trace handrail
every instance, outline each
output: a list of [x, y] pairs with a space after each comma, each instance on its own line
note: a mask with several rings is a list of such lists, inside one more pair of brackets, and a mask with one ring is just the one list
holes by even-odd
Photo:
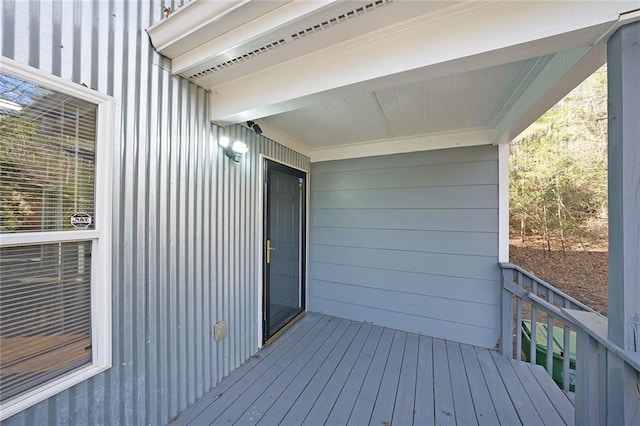
[[[597, 313], [563, 309], [564, 313], [571, 318], [578, 328], [578, 343], [577, 354], [579, 361], [576, 371], [576, 424], [592, 426], [606, 424], [638, 424], [638, 386], [640, 386], [640, 353], [625, 350], [608, 338], [608, 319]], [[625, 401], [622, 406], [615, 406], [620, 401]]]
[[607, 318], [597, 313], [583, 312], [567, 309], [563, 309], [564, 313], [582, 330], [588, 335], [594, 339], [610, 352], [616, 355], [640, 373], [640, 353], [625, 350], [607, 338]]
[[517, 265], [507, 262], [503, 262], [499, 264], [502, 269], [512, 269], [517, 271], [540, 284], [548, 288], [553, 289], [553, 291], [560, 293], [564, 298], [584, 311], [592, 312], [596, 312], [596, 311], [574, 298], [559, 290], [550, 284], [541, 279], [530, 272], [524, 269]]
[[[528, 349], [525, 354], [528, 362], [544, 365], [548, 373], [565, 391], [573, 390], [575, 376], [573, 369], [575, 361], [570, 350], [572, 337], [577, 332], [578, 326], [563, 309], [571, 309], [595, 314], [594, 310], [520, 267], [510, 263], [499, 263], [502, 270], [502, 313], [501, 350], [504, 355], [518, 359], [523, 358], [523, 348]], [[546, 342], [546, 353], [544, 359], [537, 355], [537, 334], [540, 328], [546, 326], [547, 331]], [[554, 341], [559, 336], [554, 336], [554, 331], [559, 327], [562, 331], [562, 352], [558, 355], [553, 353]], [[524, 336], [524, 321], [530, 321], [530, 330]], [[529, 347], [523, 344], [523, 336], [529, 340]], [[556, 364], [561, 361], [561, 368]]]

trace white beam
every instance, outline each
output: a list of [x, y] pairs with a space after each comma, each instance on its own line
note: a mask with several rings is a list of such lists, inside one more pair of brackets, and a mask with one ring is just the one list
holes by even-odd
[[462, 132], [425, 135], [377, 141], [371, 141], [364, 143], [338, 146], [312, 150], [310, 157], [312, 162], [316, 162], [352, 158], [366, 157], [432, 150], [449, 148], [491, 144], [495, 141], [490, 138], [491, 132], [484, 130], [475, 130]]
[[549, 54], [594, 43], [617, 21], [620, 12], [630, 8], [638, 2], [581, 2], [578, 8], [574, 1], [561, 2], [512, 2], [472, 3], [458, 13], [435, 20], [428, 15], [352, 39], [335, 46], [309, 54], [238, 79], [212, 87], [212, 121], [224, 124], [286, 111], [317, 101], [318, 97], [333, 96], [385, 88], [427, 79]]

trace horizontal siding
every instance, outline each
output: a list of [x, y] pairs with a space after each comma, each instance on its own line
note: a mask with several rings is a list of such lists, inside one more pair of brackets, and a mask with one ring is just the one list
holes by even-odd
[[[462, 149], [447, 149], [427, 151], [428, 155], [421, 153], [399, 154], [351, 159], [347, 161], [334, 161], [318, 162], [313, 164], [313, 168], [314, 174], [329, 174], [345, 172], [350, 173], [358, 171], [380, 170], [398, 168], [409, 169], [413, 167], [418, 167], [432, 165], [438, 166], [443, 165], [459, 165], [455, 167], [462, 167], [462, 163], [467, 163], [463, 166], [467, 168], [470, 164], [485, 161], [496, 161], [496, 154], [492, 150], [488, 150], [486, 146], [475, 146]], [[496, 173], [488, 170], [487, 169], [486, 173]]]
[[313, 241], [314, 245], [338, 248], [355, 247], [363, 249], [370, 249], [404, 251], [427, 253], [442, 253], [478, 256], [485, 256], [487, 252], [492, 253], [497, 250], [497, 241], [494, 233], [486, 232], [442, 231], [411, 230], [401, 229], [349, 228], [323, 227], [322, 232], [317, 232]]
[[[417, 187], [385, 189], [378, 189], [342, 190], [313, 192], [311, 202], [316, 207], [320, 209], [350, 209], [354, 208], [363, 209], [452, 209], [496, 209], [498, 196], [495, 185], [471, 185], [428, 187]], [[322, 178], [314, 177], [318, 181]]]
[[499, 312], [498, 266], [498, 197], [497, 148], [492, 146], [473, 147], [326, 162], [312, 164], [310, 277], [310, 309], [334, 315], [486, 347], [494, 347], [498, 337]]
[[[314, 286], [311, 290], [311, 296], [328, 300], [332, 300], [353, 305], [359, 305], [377, 309], [381, 311], [393, 311], [412, 315], [417, 317], [464, 324], [472, 324], [477, 327], [488, 328], [495, 326], [493, 312], [495, 307], [490, 304], [482, 304], [475, 301], [460, 300], [452, 298], [437, 298], [430, 296], [400, 292], [393, 286], [383, 289], [377, 289], [366, 286], [357, 286], [349, 284], [337, 283], [324, 281], [321, 285]], [[456, 312], [455, 318], [450, 317], [452, 311]]]
[[[352, 229], [369, 229], [423, 231], [479, 232], [498, 233], [498, 223], [496, 217], [496, 209], [456, 209], [452, 208], [432, 209], [408, 208], [398, 209], [393, 207], [393, 217], [389, 217], [389, 208], [372, 209], [359, 207], [346, 209], [333, 208], [329, 209], [317, 207], [314, 203], [313, 208], [313, 227]], [[315, 174], [312, 184], [315, 185]]]
[[317, 183], [314, 188], [315, 192], [343, 190], [366, 190], [375, 189], [398, 188], [443, 187], [462, 185], [468, 186], [471, 181], [475, 185], [493, 185], [497, 180], [497, 168], [493, 168], [494, 160], [472, 162], [422, 165], [416, 165], [404, 168], [381, 168], [370, 170], [357, 170], [327, 173]]
[[[386, 290], [390, 288], [389, 282], [393, 282], [393, 291], [414, 295], [422, 295], [434, 298], [449, 299], [489, 304], [495, 304], [495, 280], [482, 280], [475, 278], [465, 278], [450, 276], [439, 276], [413, 272], [347, 265], [332, 264], [330, 268], [321, 264], [310, 272], [314, 280]], [[450, 291], [454, 286], [458, 291], [454, 294]], [[424, 284], [428, 281], [429, 285]]]
[[[415, 272], [426, 274], [490, 280], [497, 279], [496, 262], [492, 256], [474, 256], [445, 253], [427, 253], [408, 250], [386, 249], [366, 249], [355, 247], [346, 247], [324, 246], [313, 244], [312, 259], [314, 263], [320, 263], [328, 265], [349, 265], [386, 270]], [[352, 244], [359, 244], [355, 240]]]
[[[260, 191], [260, 153], [308, 171], [310, 159], [239, 126], [225, 129], [230, 137], [245, 140], [251, 149], [238, 164], [231, 162], [217, 146], [218, 129], [208, 121], [208, 92], [185, 80], [171, 75], [169, 61], [156, 54], [144, 30], [162, 18], [164, 5], [177, 9], [183, 1], [150, 0], [146, 1], [37, 1], [3, 0], [0, 5], [2, 19], [1, 46], [3, 56], [113, 96], [116, 104], [113, 197], [113, 324], [113, 368], [8, 419], [6, 425], [89, 424], [164, 425], [257, 351], [258, 288], [260, 284], [256, 244], [262, 216], [258, 210]], [[228, 337], [217, 343], [211, 330], [217, 321], [227, 321]]]

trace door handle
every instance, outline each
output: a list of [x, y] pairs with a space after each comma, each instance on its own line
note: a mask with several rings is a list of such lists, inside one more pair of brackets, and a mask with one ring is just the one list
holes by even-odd
[[271, 244], [270, 240], [267, 240], [266, 245], [266, 263], [269, 264], [270, 264], [271, 260], [271, 251], [276, 250], [277, 250], [277, 247], [272, 247]]

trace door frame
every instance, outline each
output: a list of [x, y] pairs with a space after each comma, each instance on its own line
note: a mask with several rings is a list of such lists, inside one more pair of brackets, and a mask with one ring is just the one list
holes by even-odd
[[303, 264], [304, 270], [303, 274], [304, 282], [303, 287], [305, 312], [308, 307], [309, 297], [308, 285], [309, 281], [309, 230], [310, 210], [309, 206], [310, 200], [310, 171], [294, 165], [285, 161], [261, 153], [259, 157], [258, 190], [258, 200], [255, 212], [260, 219], [258, 222], [258, 231], [256, 237], [256, 259], [258, 275], [256, 281], [257, 305], [257, 315], [256, 320], [257, 328], [257, 347], [260, 348], [264, 346], [264, 341], [263, 337], [264, 293], [265, 267], [264, 269], [265, 249], [264, 243], [265, 227], [265, 200], [266, 172], [265, 165], [267, 160], [283, 165], [302, 172], [306, 175], [305, 184], [305, 209], [304, 216], [305, 220], [303, 232], [305, 241], [303, 246], [304, 252], [304, 257]]

